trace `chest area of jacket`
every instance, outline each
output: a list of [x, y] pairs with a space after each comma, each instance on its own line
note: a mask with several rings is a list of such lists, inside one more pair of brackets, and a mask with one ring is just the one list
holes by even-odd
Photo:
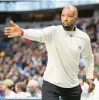
[[63, 48], [64, 49], [68, 49], [73, 51], [71, 52], [77, 53], [81, 53], [83, 51], [85, 42], [84, 41], [84, 40], [77, 37], [73, 37], [67, 36], [65, 37], [57, 37], [56, 39], [56, 43], [60, 46], [61, 50]]

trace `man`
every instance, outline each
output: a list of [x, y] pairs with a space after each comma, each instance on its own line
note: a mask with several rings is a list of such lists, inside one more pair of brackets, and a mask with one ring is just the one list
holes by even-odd
[[0, 80], [0, 100], [3, 100], [5, 97], [6, 96], [5, 93], [3, 86], [3, 84]]
[[42, 100], [59, 100], [59, 97], [60, 95], [63, 100], [71, 100], [75, 99], [76, 100], [80, 100], [82, 90], [79, 84], [78, 73], [79, 69], [78, 65], [79, 66], [80, 55], [82, 54], [83, 58], [85, 59], [87, 72], [86, 77], [87, 75], [87, 81], [89, 85], [89, 92], [90, 92], [94, 89], [93, 86], [93, 80], [92, 82], [93, 76], [93, 65], [94, 67], [92, 52], [90, 43], [90, 39], [87, 34], [78, 29], [75, 25], [75, 23], [78, 17], [78, 12], [76, 7], [72, 6], [68, 6], [63, 9], [61, 15], [61, 19], [62, 25], [48, 27], [41, 30], [31, 29], [22, 29], [12, 21], [10, 22], [12, 25], [12, 27], [6, 27], [4, 31], [6, 36], [7, 34], [9, 38], [21, 36], [32, 40], [37, 41], [44, 43], [45, 43], [48, 54], [48, 62], [46, 70], [44, 74], [44, 79], [42, 89]]
[[28, 81], [27, 86], [27, 92], [31, 93], [32, 97], [34, 97], [38, 98], [39, 97], [40, 99], [41, 95], [41, 91], [39, 89], [39, 85], [37, 81], [33, 79], [32, 79]]
[[13, 91], [14, 87], [14, 82], [10, 79], [6, 79], [2, 82], [3, 86], [3, 90], [5, 91], [5, 98], [7, 99], [11, 99], [15, 97], [16, 95], [17, 94]]
[[26, 92], [26, 83], [22, 82], [17, 82], [15, 86], [15, 90], [17, 94], [16, 93], [16, 97], [19, 99], [22, 98], [26, 99], [24, 98], [27, 98], [31, 97], [31, 94], [28, 92]]

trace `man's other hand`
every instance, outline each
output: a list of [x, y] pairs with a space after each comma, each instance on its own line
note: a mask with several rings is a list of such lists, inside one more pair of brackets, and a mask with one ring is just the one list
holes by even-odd
[[89, 88], [88, 92], [90, 93], [94, 90], [95, 86], [94, 82], [90, 79], [87, 79], [87, 82], [89, 86]]

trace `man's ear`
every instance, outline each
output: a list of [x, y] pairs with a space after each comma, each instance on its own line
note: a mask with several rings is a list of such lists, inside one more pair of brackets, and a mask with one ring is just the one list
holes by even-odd
[[76, 17], [75, 22], [80, 18], [78, 17]]

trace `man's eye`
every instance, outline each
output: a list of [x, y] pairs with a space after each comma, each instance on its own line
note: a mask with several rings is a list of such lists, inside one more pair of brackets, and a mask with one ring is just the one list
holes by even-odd
[[74, 17], [72, 16], [67, 16], [70, 17]]
[[63, 14], [62, 16], [64, 16]]

